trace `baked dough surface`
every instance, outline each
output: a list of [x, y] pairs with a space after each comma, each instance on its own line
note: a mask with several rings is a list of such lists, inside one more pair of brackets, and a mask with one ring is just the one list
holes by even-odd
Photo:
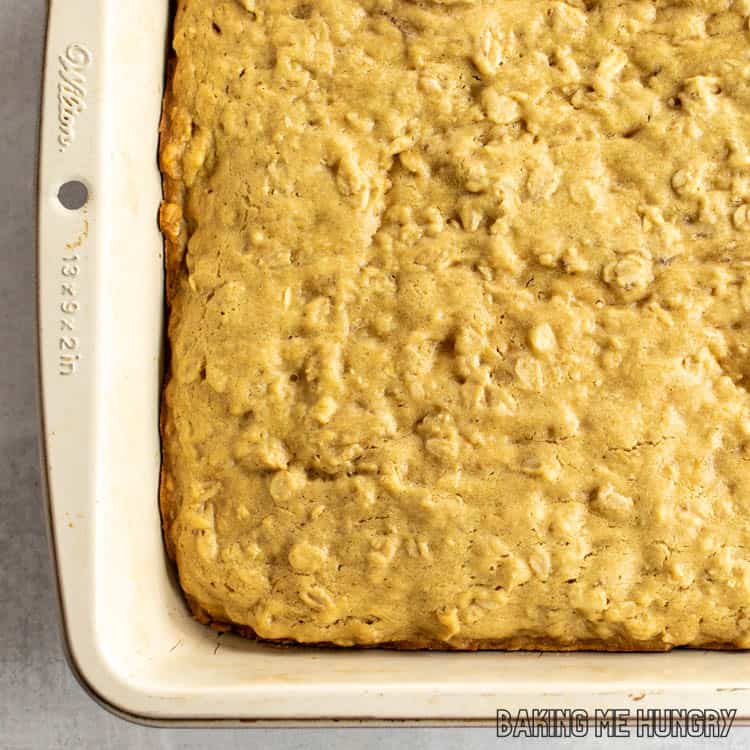
[[748, 0], [422, 0], [180, 0], [174, 30], [175, 57], [165, 99], [161, 154], [166, 196], [160, 220], [167, 239], [170, 363], [162, 414], [164, 458], [161, 503], [167, 544], [195, 615], [262, 638], [314, 643], [445, 647], [665, 649], [680, 645], [750, 648], [750, 45]]

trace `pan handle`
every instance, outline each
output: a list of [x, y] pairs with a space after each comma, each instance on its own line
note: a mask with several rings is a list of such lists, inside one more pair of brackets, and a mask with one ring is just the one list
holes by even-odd
[[39, 150], [37, 262], [38, 289], [37, 310], [42, 434], [51, 541], [59, 575], [67, 584], [59, 589], [64, 621], [70, 623], [71, 618], [85, 620], [84, 631], [93, 627], [93, 615], [83, 603], [91, 600], [94, 584], [93, 561], [95, 557], [93, 527], [97, 477], [95, 407], [97, 364], [95, 360], [98, 258], [104, 246], [98, 214], [101, 210], [98, 188], [103, 153], [100, 96], [103, 90], [105, 5], [101, 0], [51, 0], [49, 11]]

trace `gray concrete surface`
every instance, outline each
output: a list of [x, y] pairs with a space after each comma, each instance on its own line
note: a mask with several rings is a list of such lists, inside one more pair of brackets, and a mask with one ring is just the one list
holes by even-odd
[[[42, 750], [64, 748], [88, 750], [167, 748], [267, 748], [271, 750], [360, 747], [375, 750], [397, 746], [452, 749], [503, 747], [552, 747], [552, 740], [501, 741], [488, 729], [460, 730], [156, 730], [135, 726], [114, 717], [95, 705], [77, 685], [64, 662], [58, 634], [57, 613], [43, 520], [37, 448], [37, 419], [35, 398], [34, 323], [34, 179], [38, 99], [46, 5], [43, 0], [0, 0], [0, 750]], [[737, 750], [750, 745], [750, 730], [736, 730], [725, 741], [645, 741], [650, 748], [723, 748]], [[592, 739], [558, 741], [555, 748], [584, 748], [602, 746], [605, 741]], [[637, 740], [619, 740], [619, 747], [634, 747]]]

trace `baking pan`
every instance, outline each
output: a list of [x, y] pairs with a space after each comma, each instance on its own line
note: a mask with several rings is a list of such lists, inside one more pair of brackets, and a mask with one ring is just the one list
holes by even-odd
[[[39, 340], [45, 462], [51, 537], [58, 578], [64, 634], [71, 667], [89, 692], [107, 707], [127, 717], [157, 724], [182, 723], [492, 723], [498, 707], [514, 713], [523, 708], [629, 708], [688, 707], [737, 709], [738, 720], [750, 718], [750, 653], [679, 651], [663, 654], [405, 652], [273, 647], [218, 634], [194, 621], [187, 612], [163, 549], [157, 500], [159, 463], [158, 408], [163, 331], [162, 242], [155, 223], [161, 185], [157, 167], [157, 138], [167, 45], [169, 6], [168, 0], [56, 0], [51, 2], [45, 70], [39, 181]], [[74, 207], [82, 202], [71, 181], [83, 184], [89, 195], [81, 208], [64, 208], [59, 199]]]

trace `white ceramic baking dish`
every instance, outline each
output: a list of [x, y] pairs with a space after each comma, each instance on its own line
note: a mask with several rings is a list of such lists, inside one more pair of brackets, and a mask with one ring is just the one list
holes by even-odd
[[[155, 220], [161, 191], [156, 155], [169, 11], [167, 0], [52, 0], [45, 73], [39, 188], [39, 341], [49, 513], [67, 647], [72, 668], [94, 697], [122, 715], [153, 723], [396, 721], [440, 723], [492, 723], [497, 708], [599, 708], [704, 707], [737, 709], [739, 717], [750, 718], [750, 653], [679, 651], [667, 654], [414, 653], [373, 650], [280, 649], [217, 634], [192, 620], [184, 606], [162, 546], [157, 500], [160, 453], [157, 427], [163, 314], [162, 244]], [[60, 186], [72, 180], [83, 181], [90, 193], [85, 207], [66, 211], [57, 200]]]

